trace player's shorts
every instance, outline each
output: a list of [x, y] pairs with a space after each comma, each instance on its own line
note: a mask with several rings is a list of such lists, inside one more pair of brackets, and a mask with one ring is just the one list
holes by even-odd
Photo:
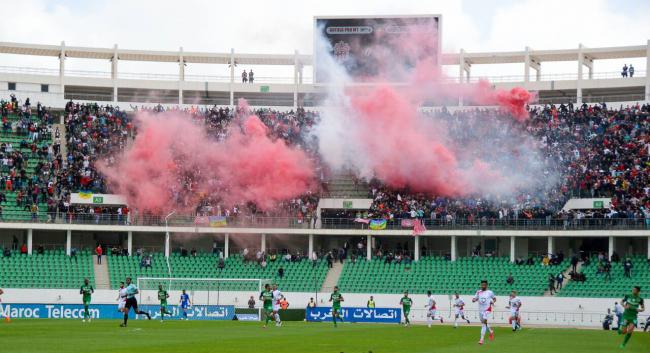
[[430, 309], [427, 314], [428, 317], [435, 318], [437, 314], [437, 309]]
[[409, 307], [404, 307], [402, 308], [404, 316], [408, 316], [410, 312], [411, 308]]
[[90, 299], [84, 299], [83, 301], [83, 305], [86, 306], [90, 305], [91, 301]]
[[518, 318], [519, 316], [519, 311], [517, 310], [511, 310], [511, 314], [510, 312], [511, 317]]
[[462, 317], [466, 316], [464, 314], [464, 309], [456, 309], [455, 312], [455, 316], [458, 317]]
[[339, 306], [333, 306], [332, 309], [332, 313], [336, 312], [337, 314], [340, 313], [341, 309], [341, 307]]
[[638, 324], [638, 318], [636, 317], [625, 317], [624, 315], [623, 320], [623, 325], [624, 327], [629, 325], [632, 324], [636, 327]]
[[480, 312], [480, 316], [481, 320], [487, 320], [489, 319], [492, 312], [491, 310], [488, 310]]
[[180, 309], [185, 309], [189, 308], [189, 303], [187, 302], [182, 302], [180, 306], [182, 308]]
[[122, 311], [125, 307], [126, 303], [126, 301], [120, 301], [118, 304], [118, 311]]
[[282, 307], [278, 304], [274, 304], [273, 306], [273, 310], [274, 312], [278, 312], [281, 308]]
[[125, 304], [125, 308], [130, 310], [132, 307], [136, 312], [138, 309], [138, 305], [137, 301], [135, 297], [131, 298], [127, 298]]

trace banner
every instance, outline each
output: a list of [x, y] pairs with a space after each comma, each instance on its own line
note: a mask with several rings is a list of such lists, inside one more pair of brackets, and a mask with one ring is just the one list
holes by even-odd
[[[3, 312], [7, 314], [12, 318], [60, 319], [82, 319], [84, 311], [83, 305], [79, 304], [13, 304], [3, 303]], [[232, 320], [234, 316], [234, 306], [202, 305], [195, 305], [188, 309], [188, 317], [193, 320]], [[117, 304], [91, 304], [89, 310], [91, 318], [96, 319], [123, 319], [123, 314], [117, 311]], [[149, 313], [154, 320], [160, 317], [160, 305], [140, 305], [139, 309]], [[173, 315], [171, 319], [180, 317], [181, 311], [178, 306], [168, 306], [168, 311], [171, 311]], [[131, 310], [130, 317], [133, 318], [135, 314]], [[138, 319], [143, 319], [143, 316], [138, 316]]]
[[370, 220], [369, 227], [370, 229], [375, 230], [381, 230], [386, 229], [387, 221], [384, 219], [372, 219], [374, 220]]
[[406, 228], [410, 228], [414, 226], [414, 219], [401, 219], [401, 227]]
[[354, 221], [355, 222], [359, 223], [368, 224], [370, 223], [370, 220], [369, 219], [361, 218], [355, 218]]
[[209, 216], [209, 223], [210, 227], [223, 227], [227, 226], [227, 221], [225, 216]]
[[[345, 322], [372, 323], [400, 323], [401, 317], [401, 309], [397, 308], [344, 308], [341, 309], [340, 314]], [[318, 307], [314, 308], [307, 308], [306, 313], [306, 320], [309, 322], [317, 322], [332, 321], [331, 307]]]

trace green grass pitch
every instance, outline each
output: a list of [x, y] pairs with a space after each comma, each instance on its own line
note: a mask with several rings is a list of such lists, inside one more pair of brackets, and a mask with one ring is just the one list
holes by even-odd
[[[170, 352], [178, 353], [193, 352], [242, 352], [305, 353], [314, 352], [377, 353], [464, 352], [545, 353], [552, 352], [591, 353], [621, 351], [618, 347], [623, 338], [615, 333], [596, 330], [527, 328], [514, 334], [508, 327], [496, 327], [496, 339], [481, 346], [477, 344], [480, 328], [476, 326], [467, 326], [454, 329], [450, 326], [436, 326], [430, 329], [425, 326], [415, 325], [407, 328], [396, 325], [374, 324], [341, 324], [336, 328], [330, 323], [285, 322], [281, 328], [271, 327], [264, 330], [258, 322], [244, 322], [166, 321], [167, 322], [131, 320], [128, 328], [120, 328], [117, 320], [97, 320], [89, 323], [67, 320], [43, 320], [23, 319], [8, 323], [0, 322], [0, 346], [2, 352]], [[625, 351], [650, 353], [650, 333], [635, 332]]]

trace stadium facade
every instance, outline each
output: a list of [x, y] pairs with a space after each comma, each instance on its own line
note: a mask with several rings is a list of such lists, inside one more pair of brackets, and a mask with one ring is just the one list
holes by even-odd
[[[317, 108], [324, 97], [323, 86], [312, 82], [313, 56], [296, 52], [292, 54], [254, 54], [238, 53], [233, 49], [228, 53], [188, 52], [181, 48], [177, 51], [157, 51], [122, 49], [117, 44], [110, 48], [72, 47], [63, 42], [59, 45], [44, 45], [2, 42], [0, 46], [0, 55], [9, 54], [58, 58], [59, 70], [34, 67], [0, 66], [0, 93], [28, 97], [52, 107], [62, 107], [67, 100], [119, 103], [126, 108], [129, 104], [198, 105], [232, 105], [240, 98], [245, 98], [254, 106], [271, 106], [287, 109], [299, 106]], [[538, 103], [560, 103], [570, 101], [580, 103], [650, 101], [650, 76], [638, 69], [634, 76], [622, 81], [620, 72], [594, 72], [594, 62], [600, 60], [644, 58], [650, 67], [650, 41], [645, 44], [633, 46], [590, 48], [581, 45], [572, 49], [536, 50], [528, 47], [520, 51], [498, 52], [469, 52], [447, 53], [442, 55], [442, 66], [458, 67], [458, 75], [451, 80], [458, 82], [474, 82], [480, 78], [472, 76], [472, 65], [523, 64], [523, 72], [519, 75], [485, 77], [498, 88], [510, 88], [518, 86], [538, 93]], [[293, 77], [273, 76], [257, 76], [254, 83], [242, 83], [238, 75], [240, 67], [249, 66], [266, 65], [282, 67], [293, 71]], [[178, 63], [178, 74], [122, 72], [119, 68], [119, 62], [132, 61], [152, 63]], [[111, 61], [111, 71], [87, 71], [66, 69], [67, 58]], [[226, 66], [230, 75], [185, 75], [186, 66], [193, 64], [213, 64]], [[544, 63], [575, 62], [576, 71], [558, 74], [543, 74]]]

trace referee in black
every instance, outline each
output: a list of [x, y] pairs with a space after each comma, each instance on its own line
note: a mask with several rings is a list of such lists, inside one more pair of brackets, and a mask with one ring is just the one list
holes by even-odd
[[126, 288], [127, 297], [125, 305], [126, 310], [124, 312], [124, 322], [119, 327], [127, 327], [128, 315], [132, 307], [136, 315], [146, 315], [149, 320], [151, 320], [151, 316], [146, 312], [138, 310], [138, 306], [136, 296], [139, 292], [139, 291], [136, 285], [132, 283], [132, 279], [130, 277], [126, 277], [126, 283], [127, 287]]

